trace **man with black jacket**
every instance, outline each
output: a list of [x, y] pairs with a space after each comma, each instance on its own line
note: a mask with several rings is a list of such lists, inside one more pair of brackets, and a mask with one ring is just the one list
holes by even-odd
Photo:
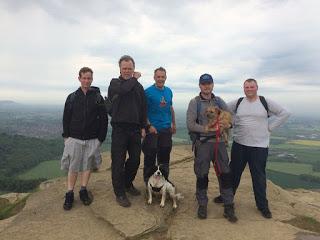
[[92, 197], [90, 197], [86, 188], [90, 177], [91, 170], [98, 167], [101, 163], [100, 146], [105, 139], [107, 132], [108, 120], [103, 98], [100, 94], [99, 88], [95, 87], [91, 87], [93, 71], [89, 67], [84, 67], [80, 69], [78, 78], [81, 84], [80, 88], [69, 95], [65, 103], [63, 118], [63, 136], [65, 145], [63, 155], [61, 161], [61, 169], [68, 171], [67, 184], [68, 190], [65, 197], [65, 201], [63, 206], [65, 210], [71, 210], [74, 199], [74, 195], [73, 191], [77, 178], [79, 172], [82, 172], [81, 177], [81, 188], [79, 193], [80, 199], [84, 205], [90, 205], [92, 201]]
[[[135, 67], [135, 63], [132, 57], [126, 55], [121, 57], [119, 61], [120, 73], [120, 77], [116, 79], [112, 79], [108, 91], [108, 98], [113, 100], [112, 107], [112, 118], [111, 122], [112, 128], [112, 143], [111, 147], [112, 171], [112, 182], [117, 201], [120, 206], [126, 207], [130, 207], [131, 203], [127, 197], [126, 192], [134, 196], [140, 195], [140, 191], [133, 186], [133, 182], [140, 164], [141, 142], [141, 136], [145, 137], [145, 128], [147, 123], [146, 100], [143, 86], [137, 81], [141, 74], [134, 71]], [[128, 158], [126, 161], [126, 155], [128, 151]]]

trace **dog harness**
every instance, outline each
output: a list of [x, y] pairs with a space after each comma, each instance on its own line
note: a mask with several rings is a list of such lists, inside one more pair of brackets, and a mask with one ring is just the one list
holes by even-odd
[[162, 188], [164, 185], [164, 184], [160, 187], [152, 187], [150, 183], [150, 186], [154, 192], [160, 192]]

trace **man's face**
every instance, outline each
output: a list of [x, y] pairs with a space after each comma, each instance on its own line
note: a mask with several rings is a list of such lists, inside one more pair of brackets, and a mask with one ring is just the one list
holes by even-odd
[[83, 88], [90, 88], [91, 84], [93, 80], [92, 73], [90, 72], [84, 72], [86, 73], [81, 73], [81, 76], [78, 77], [79, 80], [81, 84], [82, 89]]
[[201, 93], [206, 94], [211, 94], [213, 89], [213, 83], [205, 83], [203, 84], [199, 84], [199, 85], [201, 92]]
[[155, 83], [158, 88], [162, 88], [164, 86], [166, 79], [166, 73], [163, 71], [161, 71], [159, 70], [155, 72], [154, 77]]
[[257, 84], [254, 82], [247, 82], [247, 80], [244, 84], [244, 92], [246, 96], [246, 97], [251, 98], [252, 98], [256, 96], [257, 96], [257, 92], [258, 88]]
[[130, 79], [131, 78], [132, 78], [134, 71], [134, 66], [132, 61], [122, 61], [120, 64], [120, 73], [121, 77], [125, 79], [126, 80]]

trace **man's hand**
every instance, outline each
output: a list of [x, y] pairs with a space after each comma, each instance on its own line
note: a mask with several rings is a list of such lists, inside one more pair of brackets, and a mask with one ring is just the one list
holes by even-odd
[[157, 131], [155, 127], [151, 125], [150, 125], [149, 129], [149, 133], [156, 134], [157, 134]]
[[142, 128], [141, 131], [141, 137], [144, 138], [146, 137], [146, 132], [144, 128]]
[[171, 131], [172, 134], [176, 134], [176, 124], [172, 124]]
[[133, 75], [134, 78], [139, 79], [141, 77], [141, 73], [139, 72], [134, 72]]
[[65, 144], [67, 139], [69, 138], [67, 137], [68, 138], [63, 138], [64, 140], [64, 144]]

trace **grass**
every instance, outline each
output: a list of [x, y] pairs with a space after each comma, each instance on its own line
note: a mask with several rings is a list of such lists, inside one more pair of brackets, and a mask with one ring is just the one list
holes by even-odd
[[[312, 167], [310, 164], [295, 163], [285, 162], [268, 162], [267, 165], [267, 169], [271, 170], [278, 171], [285, 173], [296, 175], [305, 174], [309, 174], [313, 172]], [[320, 171], [318, 174], [319, 174], [320, 177]]]
[[19, 175], [18, 174], [18, 178], [26, 180], [27, 179], [33, 179], [44, 178], [49, 179], [65, 176], [65, 173], [61, 170], [60, 169], [60, 161], [54, 160], [50, 161], [45, 161], [40, 163], [40, 164], [33, 168]]
[[285, 221], [282, 222], [287, 223], [296, 227], [318, 233], [320, 233], [320, 221], [319, 223], [316, 219], [306, 216], [296, 216], [295, 218]]
[[[319, 161], [320, 149], [319, 147], [294, 144], [279, 144], [277, 145], [271, 146], [272, 151], [277, 152], [286, 152], [290, 153], [295, 154], [299, 161], [303, 161], [305, 163], [311, 163]], [[278, 158], [278, 161], [282, 161], [281, 158]]]
[[318, 183], [306, 181], [302, 179], [297, 175], [290, 174], [272, 170], [267, 169], [267, 178], [277, 185], [278, 185], [283, 188], [296, 189], [294, 188], [314, 189], [320, 189], [320, 183]]
[[287, 143], [292, 144], [301, 145], [305, 146], [320, 147], [320, 141], [314, 140], [292, 140]]
[[10, 217], [15, 215], [21, 211], [24, 207], [26, 203], [28, 196], [27, 196], [13, 203], [11, 203], [6, 199], [0, 198], [0, 220], [2, 220]]

